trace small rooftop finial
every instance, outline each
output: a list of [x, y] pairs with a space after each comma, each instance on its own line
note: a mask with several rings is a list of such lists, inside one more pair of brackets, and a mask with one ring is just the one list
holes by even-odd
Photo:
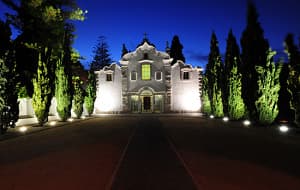
[[166, 50], [165, 48], [166, 54], [167, 52], [170, 56], [170, 52], [171, 50], [169, 46], [169, 42], [167, 40], [166, 43]]

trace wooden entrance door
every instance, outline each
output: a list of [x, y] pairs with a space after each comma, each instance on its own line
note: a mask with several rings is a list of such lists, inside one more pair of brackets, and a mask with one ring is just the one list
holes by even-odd
[[151, 110], [151, 97], [149, 96], [144, 96], [143, 99], [143, 110], [146, 112], [150, 112]]

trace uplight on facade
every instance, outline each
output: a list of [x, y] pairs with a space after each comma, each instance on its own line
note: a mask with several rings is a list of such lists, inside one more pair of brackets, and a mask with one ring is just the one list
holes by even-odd
[[198, 92], [192, 93], [194, 92], [187, 92], [182, 96], [181, 97], [181, 106], [182, 110], [187, 111], [199, 111], [201, 107], [200, 98], [199, 99], [199, 94]]

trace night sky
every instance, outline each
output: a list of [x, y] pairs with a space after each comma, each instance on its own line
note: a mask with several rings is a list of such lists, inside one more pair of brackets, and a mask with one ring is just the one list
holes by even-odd
[[[78, 5], [84, 10], [88, 10], [87, 19], [83, 22], [75, 22], [77, 29], [76, 33], [77, 37], [74, 46], [86, 60], [82, 61], [87, 68], [92, 59], [93, 55], [92, 51], [97, 42], [97, 38], [101, 35], [106, 36], [114, 62], [120, 60], [122, 45], [124, 42], [128, 49], [133, 51], [143, 38], [146, 32], [150, 41], [155, 44], [158, 50], [164, 51], [166, 46], [166, 40], [171, 43], [173, 35], [178, 35], [184, 47], [183, 52], [186, 58], [186, 62], [193, 65], [205, 66], [207, 62], [207, 56], [209, 52], [211, 34], [214, 29], [219, 41], [221, 53], [225, 52], [227, 34], [230, 28], [232, 28], [238, 42], [246, 25], [247, 0], [149, 0], [147, 1], [139, 0], [77, 0]], [[283, 52], [283, 41], [287, 33], [293, 33], [297, 39], [300, 35], [300, 2], [297, 0], [254, 0], [259, 14], [259, 20], [265, 33], [265, 37], [269, 40], [271, 47], [279, 52]], [[5, 10], [2, 5], [0, 5], [1, 10]]]

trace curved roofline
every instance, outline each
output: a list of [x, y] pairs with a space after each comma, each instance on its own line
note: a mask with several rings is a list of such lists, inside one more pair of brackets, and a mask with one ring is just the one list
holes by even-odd
[[139, 48], [139, 47], [144, 45], [144, 43], [148, 43], [147, 44], [154, 47], [155, 48], [157, 47], [147, 39], [149, 38], [144, 38], [141, 43], [137, 45], [136, 49]]

